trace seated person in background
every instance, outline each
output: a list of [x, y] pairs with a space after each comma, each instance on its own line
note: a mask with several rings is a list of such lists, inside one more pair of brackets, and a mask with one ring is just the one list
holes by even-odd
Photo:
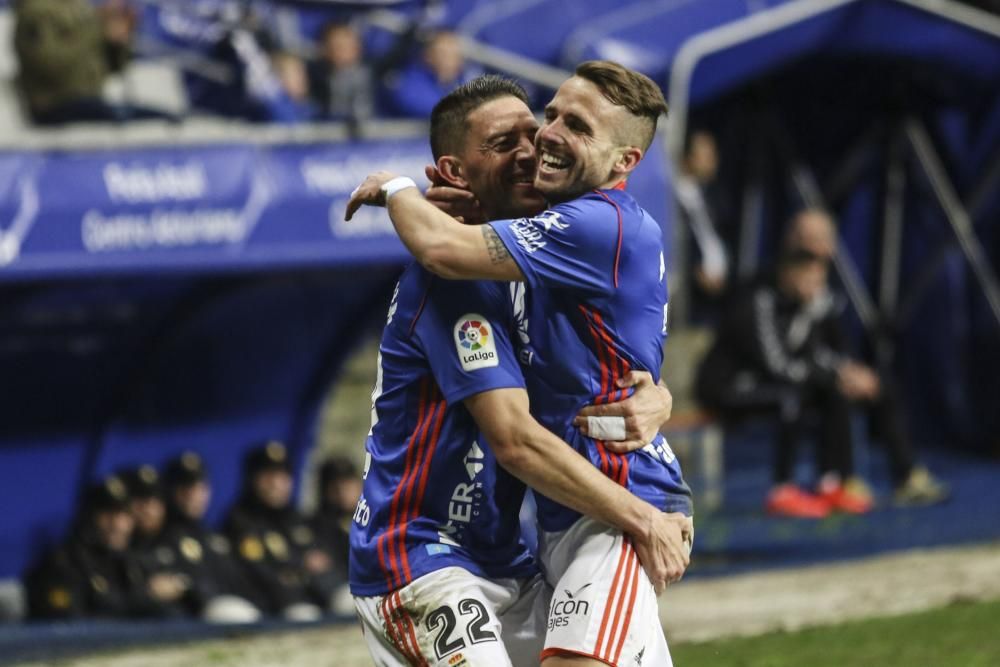
[[194, 593], [200, 604], [197, 612], [208, 622], [229, 623], [255, 622], [261, 617], [259, 594], [254, 589], [241, 563], [237, 559], [227, 538], [210, 530], [203, 522], [211, 499], [211, 491], [206, 470], [199, 455], [189, 451], [167, 463], [163, 477], [167, 507], [166, 541], [171, 544], [189, 566]]
[[[849, 400], [860, 405], [869, 411], [874, 433], [887, 450], [891, 481], [894, 488], [893, 502], [902, 506], [931, 504], [944, 500], [949, 494], [948, 487], [932, 475], [926, 467], [917, 464], [912, 444], [907, 434], [899, 397], [889, 374], [871, 367], [850, 357], [841, 349], [834, 349], [841, 356], [838, 368], [838, 382], [841, 390]], [[818, 209], [805, 209], [794, 217], [785, 239], [785, 248], [789, 251], [801, 250], [823, 259], [832, 260], [836, 250], [836, 228], [828, 213]]]
[[145, 576], [138, 560], [129, 548], [134, 528], [126, 487], [118, 476], [109, 476], [89, 490], [72, 533], [64, 545], [51, 552], [26, 578], [30, 617], [41, 619], [66, 618], [125, 618], [170, 616], [173, 610], [171, 604], [164, 604], [154, 593], [150, 582]]
[[[773, 482], [765, 507], [770, 513], [808, 518], [823, 518], [835, 509], [853, 513], [866, 513], [874, 505], [865, 487], [854, 480], [848, 399], [839, 387], [836, 350], [842, 349], [837, 324], [838, 309], [826, 288], [827, 261], [800, 251], [785, 251], [779, 259], [775, 274], [764, 278], [745, 291], [738, 291], [724, 312], [715, 342], [698, 370], [697, 389], [699, 401], [728, 420], [761, 413], [777, 415], [780, 424], [774, 461]], [[817, 496], [798, 487], [792, 481], [798, 443], [804, 415], [817, 411], [823, 422], [817, 459], [821, 475]]]
[[134, 106], [110, 104], [102, 98], [102, 89], [109, 75], [122, 70], [129, 59], [132, 37], [137, 20], [134, 7], [122, 0], [108, 0], [95, 7], [86, 0], [21, 0], [14, 5], [15, 21], [14, 45], [20, 68], [19, 82], [32, 120], [37, 124], [51, 125], [80, 121], [117, 121], [140, 118], [167, 117], [163, 113]]
[[[776, 272], [735, 295], [724, 316], [713, 347], [699, 369], [697, 388], [700, 401], [729, 419], [763, 413], [777, 415], [780, 425], [774, 464], [774, 483], [765, 505], [772, 514], [820, 519], [834, 510], [864, 514], [874, 506], [869, 485], [853, 475], [853, 448], [850, 424], [850, 401], [876, 398], [880, 394], [877, 377], [845, 354], [846, 345], [839, 324], [840, 307], [828, 288], [828, 270], [833, 247], [832, 224], [829, 229], [828, 252], [818, 254], [795, 242], [802, 232], [801, 225], [814, 223], [816, 212], [808, 212], [795, 218], [783, 245]], [[818, 460], [820, 478], [816, 495], [797, 487], [791, 480], [804, 416], [811, 411], [819, 414], [822, 422]], [[899, 437], [899, 416], [886, 419], [887, 412], [875, 415], [887, 440]], [[899, 441], [890, 448], [895, 466], [904, 467]], [[923, 503], [940, 499], [939, 492], [926, 494]], [[897, 499], [902, 501], [907, 494], [897, 485]]]
[[334, 598], [331, 602], [331, 609], [343, 614], [354, 614], [353, 600], [347, 587], [350, 524], [361, 494], [362, 486], [360, 472], [349, 458], [337, 456], [328, 460], [321, 466], [319, 474], [319, 502], [311, 523], [318, 543], [332, 562], [332, 566], [326, 574], [319, 577]]
[[309, 87], [312, 98], [322, 117], [333, 120], [343, 120], [355, 122], [369, 118], [374, 114], [374, 77], [371, 67], [363, 61], [363, 49], [361, 39], [354, 27], [347, 23], [333, 22], [326, 25], [321, 34], [318, 51], [318, 58], [309, 65]]
[[244, 491], [242, 497], [231, 510], [225, 525], [225, 531], [246, 567], [253, 585], [261, 592], [266, 604], [265, 612], [279, 614], [290, 620], [317, 620], [329, 604], [331, 598], [316, 579], [332, 570], [333, 562], [317, 544], [315, 535], [307, 520], [291, 503], [293, 482], [287, 451], [282, 443], [271, 441], [250, 451], [244, 461]]
[[321, 467], [319, 475], [319, 504], [314, 517], [314, 525], [319, 539], [346, 558], [349, 548], [348, 536], [352, 517], [361, 494], [362, 486], [361, 476], [353, 462], [346, 457], [339, 456], [328, 459]]
[[151, 465], [144, 465], [119, 472], [129, 497], [129, 509], [135, 525], [130, 547], [149, 582], [149, 588], [154, 597], [159, 600], [172, 616], [195, 615], [200, 607], [200, 602], [196, 597], [193, 587], [193, 565], [185, 559], [180, 552], [179, 546], [168, 540], [164, 530], [166, 511], [158, 474]]
[[389, 92], [394, 110], [399, 116], [418, 118], [428, 118], [437, 102], [446, 94], [459, 85], [473, 78], [479, 72], [470, 70], [466, 65], [459, 36], [453, 32], [441, 31], [436, 33], [428, 40], [420, 58], [401, 71], [390, 86]]

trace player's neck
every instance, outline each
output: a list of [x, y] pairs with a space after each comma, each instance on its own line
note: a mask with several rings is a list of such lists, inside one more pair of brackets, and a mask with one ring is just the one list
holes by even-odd
[[600, 186], [598, 189], [605, 190], [611, 190], [613, 189], [624, 190], [627, 183], [627, 177], [617, 176], [617, 177], [610, 179]]

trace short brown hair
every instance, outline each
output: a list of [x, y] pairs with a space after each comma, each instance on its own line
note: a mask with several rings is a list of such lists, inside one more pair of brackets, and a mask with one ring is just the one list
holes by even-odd
[[430, 140], [433, 158], [436, 160], [443, 155], [457, 153], [461, 151], [467, 129], [467, 119], [470, 114], [484, 104], [498, 98], [510, 96], [528, 104], [528, 97], [523, 87], [513, 80], [497, 75], [483, 75], [459, 86], [443, 97], [433, 108], [430, 118]]
[[575, 70], [575, 75], [587, 80], [596, 85], [605, 98], [615, 105], [624, 107], [639, 121], [629, 134], [630, 138], [646, 150], [652, 142], [659, 116], [668, 112], [668, 107], [662, 92], [658, 85], [645, 75], [627, 68], [612, 61], [600, 60], [582, 62]]

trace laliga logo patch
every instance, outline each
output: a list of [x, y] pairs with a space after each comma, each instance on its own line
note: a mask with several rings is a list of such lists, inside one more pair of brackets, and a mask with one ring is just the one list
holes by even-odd
[[463, 316], [459, 319], [454, 328], [454, 334], [456, 346], [463, 370], [469, 371], [484, 368], [498, 366], [498, 361], [494, 339], [489, 323], [480, 315], [472, 313]]

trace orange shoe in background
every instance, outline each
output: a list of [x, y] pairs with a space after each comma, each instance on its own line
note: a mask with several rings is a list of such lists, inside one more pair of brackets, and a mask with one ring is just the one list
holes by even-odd
[[831, 510], [830, 504], [823, 499], [804, 490], [792, 483], [785, 483], [773, 487], [767, 496], [765, 508], [769, 514], [789, 517], [819, 519], [824, 518], [830, 514]]
[[835, 475], [825, 475], [820, 481], [818, 494], [829, 506], [833, 510], [853, 514], [863, 514], [871, 511], [874, 507], [874, 499], [869, 487], [862, 481], [856, 478], [852, 478], [846, 483], [842, 483], [839, 477]]

